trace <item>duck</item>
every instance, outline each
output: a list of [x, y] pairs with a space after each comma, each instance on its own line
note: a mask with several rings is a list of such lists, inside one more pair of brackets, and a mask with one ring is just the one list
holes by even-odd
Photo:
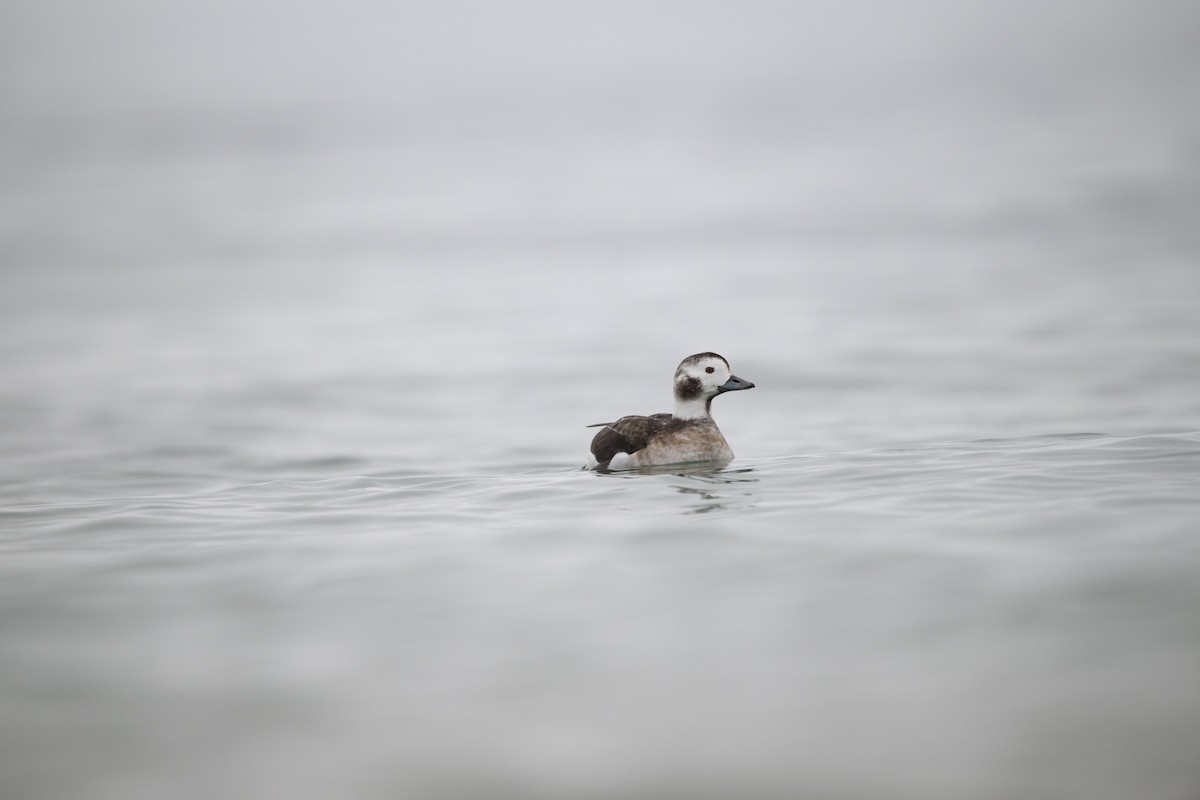
[[711, 416], [711, 401], [720, 394], [754, 388], [755, 384], [734, 375], [727, 360], [715, 352], [703, 352], [685, 357], [674, 373], [674, 413], [658, 413], [647, 416], [625, 416], [613, 422], [588, 425], [601, 428], [592, 440], [585, 470], [612, 471], [698, 463], [711, 464], [719, 469], [734, 459], [734, 453]]

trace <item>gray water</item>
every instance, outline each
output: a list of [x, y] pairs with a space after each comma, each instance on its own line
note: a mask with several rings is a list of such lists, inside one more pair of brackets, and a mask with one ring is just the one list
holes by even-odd
[[[469, 4], [85, 3], [10, 3], [0, 14], [0, 792], [4, 798], [432, 798], [697, 797], [1194, 799], [1200, 795], [1200, 22], [1188, 3], [832, 4]], [[670, 374], [683, 355], [718, 351], [757, 389], [717, 399], [713, 411], [739, 458], [720, 472], [599, 475], [581, 471], [594, 422], [670, 409]]]

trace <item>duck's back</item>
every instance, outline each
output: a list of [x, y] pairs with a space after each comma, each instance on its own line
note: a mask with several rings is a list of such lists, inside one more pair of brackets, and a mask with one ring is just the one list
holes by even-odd
[[646, 448], [654, 437], [668, 430], [673, 420], [672, 413], [659, 413], [648, 416], [627, 415], [612, 423], [602, 423], [603, 426], [593, 439], [590, 448], [592, 456], [600, 467], [607, 467], [615, 455], [622, 452], [631, 455]]

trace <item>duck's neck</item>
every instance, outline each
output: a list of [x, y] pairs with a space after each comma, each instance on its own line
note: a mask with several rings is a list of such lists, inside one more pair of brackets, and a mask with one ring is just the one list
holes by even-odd
[[706, 419], [711, 419], [710, 408], [712, 397], [700, 397], [683, 400], [677, 396], [675, 400], [675, 405], [673, 415], [675, 419], [687, 420]]

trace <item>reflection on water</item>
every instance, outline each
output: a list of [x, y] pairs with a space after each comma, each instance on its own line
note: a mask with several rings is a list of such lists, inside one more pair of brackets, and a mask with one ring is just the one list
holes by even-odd
[[699, 488], [684, 486], [676, 486], [675, 489], [681, 493], [695, 495], [705, 502], [696, 504], [686, 513], [696, 514], [728, 509], [728, 502], [721, 496]]
[[728, 510], [732, 508], [747, 509], [752, 508], [754, 495], [746, 484], [758, 483], [757, 477], [745, 477], [754, 471], [752, 467], [745, 468], [704, 472], [675, 472], [676, 476], [690, 478], [706, 486], [682, 485], [672, 485], [679, 493], [700, 498], [703, 502], [694, 504], [686, 513], [697, 514]]

